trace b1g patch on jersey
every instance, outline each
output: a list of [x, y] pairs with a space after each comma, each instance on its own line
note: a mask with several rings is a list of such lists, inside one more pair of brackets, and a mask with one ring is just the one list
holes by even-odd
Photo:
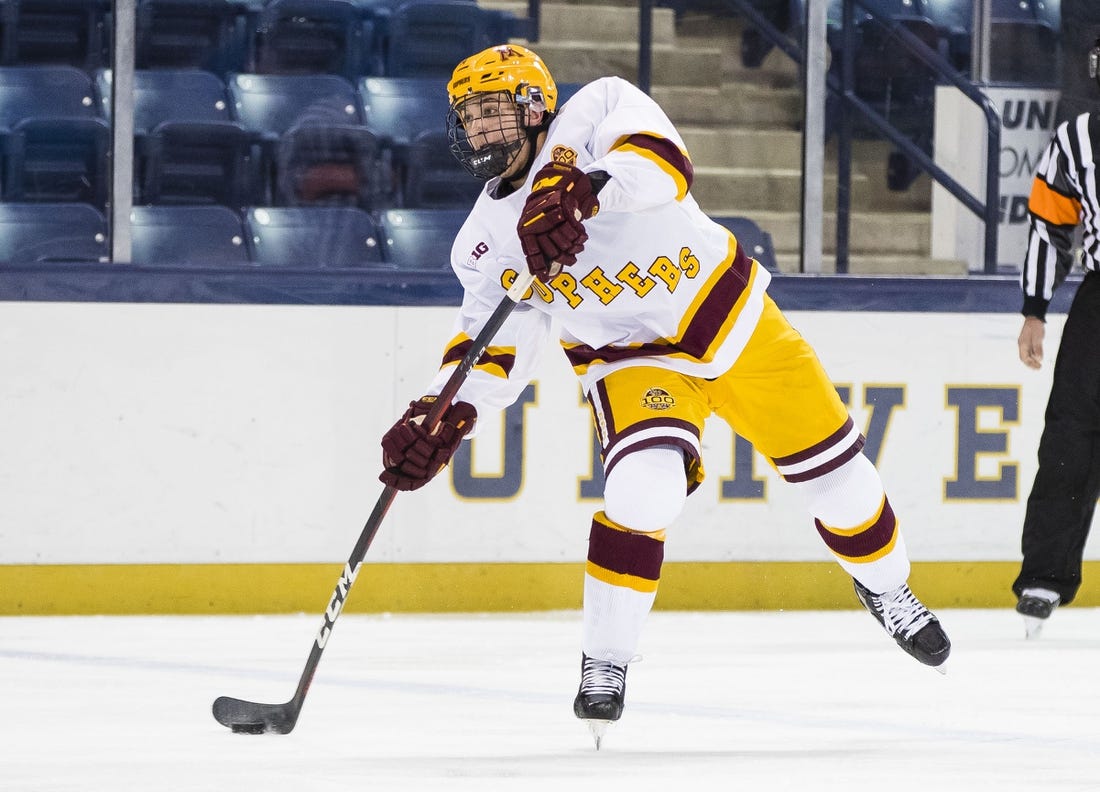
[[553, 147], [551, 154], [551, 161], [571, 166], [576, 166], [577, 158], [577, 152], [572, 148], [565, 146], [558, 145]]
[[474, 267], [476, 263], [489, 249], [488, 245], [483, 241], [479, 241], [470, 254], [466, 263], [468, 267]]
[[675, 404], [675, 398], [665, 390], [661, 388], [650, 388], [644, 395], [641, 401], [641, 406], [647, 409], [662, 411], [672, 408]]

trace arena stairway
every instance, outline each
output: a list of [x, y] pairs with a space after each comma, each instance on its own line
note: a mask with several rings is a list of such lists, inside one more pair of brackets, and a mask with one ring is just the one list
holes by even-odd
[[[740, 56], [742, 19], [687, 11], [678, 21], [670, 8], [654, 9], [651, 93], [681, 130], [697, 171], [693, 192], [702, 207], [713, 215], [747, 216], [772, 235], [781, 271], [799, 271], [802, 103], [795, 64], [784, 54], [773, 49], [756, 69], [743, 67]], [[890, 191], [886, 182], [887, 157], [891, 149], [885, 141], [856, 140], [853, 146], [849, 272], [863, 274], [934, 275], [966, 275], [967, 262], [931, 259], [931, 181], [923, 174], [904, 192]], [[637, 82], [639, 14], [636, 5], [623, 0], [551, 0], [542, 3], [540, 40], [532, 46], [543, 56], [558, 82], [584, 82], [610, 73]], [[823, 272], [835, 270], [836, 141], [829, 141], [826, 152]], [[526, 4], [510, 0], [481, 0], [482, 4], [526, 15]]]

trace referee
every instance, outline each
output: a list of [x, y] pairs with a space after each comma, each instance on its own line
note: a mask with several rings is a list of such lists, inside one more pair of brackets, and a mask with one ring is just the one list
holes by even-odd
[[[1036, 370], [1042, 363], [1045, 313], [1052, 295], [1072, 267], [1073, 234], [1082, 225], [1082, 262], [1086, 274], [1071, 304], [1054, 367], [1053, 380], [1038, 452], [1039, 468], [1028, 500], [1022, 532], [1022, 568], [1012, 587], [1018, 598], [1016, 609], [1024, 617], [1027, 638], [1037, 638], [1044, 622], [1057, 606], [1072, 603], [1081, 583], [1082, 556], [1100, 490], [1100, 246], [1100, 184], [1096, 170], [1100, 149], [1100, 112], [1082, 113], [1059, 124], [1039, 163], [1029, 200], [1030, 232], [1022, 276], [1024, 322], [1018, 341], [1020, 361]], [[1097, 38], [1088, 58], [1089, 77], [1100, 85], [1100, 42]]]

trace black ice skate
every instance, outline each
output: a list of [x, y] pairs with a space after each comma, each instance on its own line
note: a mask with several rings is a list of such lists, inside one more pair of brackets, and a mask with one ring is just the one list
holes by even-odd
[[860, 601], [895, 640], [900, 647], [920, 662], [934, 668], [941, 673], [945, 673], [943, 666], [949, 655], [951, 646], [949, 639], [936, 618], [915, 596], [906, 584], [883, 594], [874, 594], [854, 580], [855, 593]]
[[1016, 606], [1016, 611], [1024, 617], [1026, 639], [1037, 639], [1040, 635], [1045, 620], [1049, 618], [1054, 610], [1060, 603], [1060, 595], [1053, 591], [1041, 588], [1026, 588], [1022, 592]]
[[620, 719], [624, 707], [626, 666], [616, 665], [609, 661], [590, 658], [586, 655], [582, 655], [582, 677], [579, 689], [574, 702], [574, 712], [577, 717], [587, 722], [596, 744], [596, 749], [599, 750], [604, 732], [609, 724]]

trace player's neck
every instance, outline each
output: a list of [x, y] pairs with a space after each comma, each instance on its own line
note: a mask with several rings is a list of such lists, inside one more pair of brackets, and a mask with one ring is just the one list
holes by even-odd
[[523, 168], [513, 176], [502, 179], [508, 186], [508, 192], [510, 193], [520, 189], [526, 180], [530, 172], [531, 168], [543, 146], [547, 134], [545, 130], [541, 130], [533, 140], [527, 160]]

